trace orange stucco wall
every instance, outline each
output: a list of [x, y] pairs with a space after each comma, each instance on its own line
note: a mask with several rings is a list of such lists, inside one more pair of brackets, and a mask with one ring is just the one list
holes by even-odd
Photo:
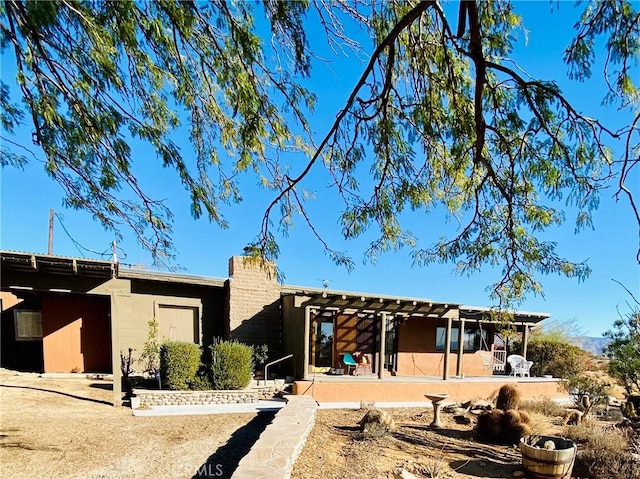
[[110, 308], [108, 299], [98, 297], [60, 296], [51, 295], [43, 297], [42, 306], [44, 372], [111, 372], [111, 340], [109, 312]]
[[[409, 318], [398, 326], [398, 347], [397, 376], [443, 376], [444, 368], [444, 351], [436, 351], [436, 328], [446, 326], [446, 320], [427, 320], [418, 317]], [[463, 352], [462, 372], [467, 376], [491, 376], [493, 371], [485, 371], [482, 359], [476, 352]], [[449, 376], [455, 376], [457, 371], [458, 352], [451, 352], [449, 366]]]
[[486, 382], [458, 380], [421, 382], [403, 382], [396, 380], [355, 380], [339, 382], [335, 381], [298, 381], [294, 383], [293, 393], [311, 396], [317, 401], [322, 402], [426, 402], [425, 393], [438, 394], [444, 393], [449, 394], [447, 401], [456, 401], [461, 402], [473, 399], [487, 399], [495, 396], [500, 387], [507, 383], [514, 384], [520, 392], [522, 399], [532, 399], [545, 397], [552, 398], [562, 398], [567, 395], [559, 387], [558, 380], [536, 380], [532, 381], [509, 379], [505, 378], [504, 381], [488, 380]]
[[2, 301], [2, 311], [10, 308], [24, 301], [13, 294], [9, 292], [0, 292], [0, 298]]

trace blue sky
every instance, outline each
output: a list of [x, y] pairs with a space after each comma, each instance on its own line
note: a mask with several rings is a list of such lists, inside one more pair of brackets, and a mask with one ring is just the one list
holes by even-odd
[[[500, 271], [487, 268], [472, 277], [456, 275], [454, 264], [412, 267], [409, 250], [383, 255], [375, 265], [361, 263], [362, 253], [372, 238], [368, 236], [346, 243], [340, 238], [335, 205], [322, 199], [329, 196], [325, 182], [317, 177], [306, 186], [316, 192], [316, 199], [310, 208], [316, 226], [335, 249], [349, 253], [357, 263], [352, 273], [333, 264], [305, 225], [298, 220], [296, 229], [280, 241], [281, 254], [278, 263], [287, 284], [321, 287], [325, 279], [333, 289], [430, 298], [434, 300], [484, 306], [493, 304], [485, 288], [499, 278]], [[555, 276], [541, 276], [545, 297], [530, 297], [519, 307], [524, 310], [547, 312], [556, 320], [576, 320], [587, 335], [597, 336], [609, 328], [620, 312], [627, 312], [628, 295], [615, 279], [635, 293], [640, 292], [640, 270], [635, 259], [638, 243], [638, 228], [627, 202], [614, 203], [612, 190], [602, 195], [601, 206], [594, 216], [594, 229], [574, 235], [569, 213], [568, 224], [545, 232], [545, 238], [558, 242], [560, 253], [576, 261], [588, 260], [593, 272], [585, 282]], [[32, 161], [23, 171], [5, 167], [2, 171], [0, 248], [13, 250], [46, 253], [49, 209], [54, 209], [61, 216], [55, 220], [54, 255], [100, 257], [76, 246], [69, 235], [81, 246], [97, 253], [108, 252], [114, 238], [86, 213], [63, 209], [61, 188], [45, 175], [42, 162]], [[140, 175], [152, 196], [166, 198], [175, 215], [174, 236], [178, 264], [185, 273], [226, 278], [228, 257], [242, 253], [242, 248], [256, 237], [266, 205], [273, 195], [255, 187], [253, 179], [246, 178], [243, 203], [224, 210], [231, 227], [223, 231], [204, 220], [195, 221], [189, 215], [188, 198], [176, 177], [166, 169], [140, 167]], [[598, 69], [594, 69], [594, 78], [585, 84], [566, 80], [566, 68], [562, 62], [562, 51], [569, 42], [576, 13], [571, 2], [553, 3], [560, 12], [551, 14], [549, 2], [520, 2], [515, 5], [524, 18], [528, 43], [520, 42], [514, 55], [522, 67], [535, 77], [558, 81], [568, 99], [586, 114], [615, 125], [623, 123], [629, 116], [599, 105], [604, 89]], [[350, 92], [367, 59], [352, 57], [333, 60], [330, 72], [318, 65], [313, 72], [319, 76], [311, 86], [318, 95], [318, 104], [311, 121], [317, 140], [324, 135]], [[148, 268], [152, 260], [125, 231], [125, 238], [118, 246], [122, 262]], [[416, 232], [439, 234], [437, 218], [418, 218], [410, 227]], [[133, 146], [141, 166], [155, 161], [143, 148]], [[13, 71], [12, 58], [7, 55], [2, 58], [3, 81], [8, 82], [7, 73]], [[640, 193], [637, 170], [629, 185]], [[297, 171], [303, 158], [291, 158], [292, 171]], [[19, 141], [30, 144], [30, 131], [27, 127]]]

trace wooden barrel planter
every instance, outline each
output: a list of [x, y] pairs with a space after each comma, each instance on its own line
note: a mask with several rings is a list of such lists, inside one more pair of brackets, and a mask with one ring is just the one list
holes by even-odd
[[555, 436], [544, 436], [533, 435], [523, 437], [520, 441], [520, 448], [522, 455], [522, 462], [528, 478], [535, 479], [570, 479], [575, 460], [577, 449], [576, 444], [571, 440]]

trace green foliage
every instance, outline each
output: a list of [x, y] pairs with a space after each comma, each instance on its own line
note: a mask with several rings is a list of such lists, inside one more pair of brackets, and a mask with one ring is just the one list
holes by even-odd
[[253, 349], [252, 356], [252, 361], [255, 368], [258, 368], [266, 362], [268, 358], [268, 347], [265, 343], [261, 345], [253, 345], [252, 348]]
[[158, 332], [159, 324], [157, 319], [154, 315], [148, 322], [148, 327], [147, 338], [144, 344], [143, 350], [141, 355], [139, 361], [143, 363], [144, 371], [150, 374], [154, 374], [159, 367], [160, 353], [160, 344], [158, 338]]
[[190, 385], [194, 380], [200, 364], [201, 351], [198, 345], [193, 343], [174, 341], [167, 341], [160, 346], [160, 367], [164, 385], [169, 389], [178, 390], [185, 390], [189, 389]]
[[193, 379], [189, 383], [189, 389], [199, 391], [210, 390], [214, 388], [211, 382], [210, 371], [210, 366], [201, 364]]
[[520, 399], [520, 393], [516, 387], [510, 384], [505, 384], [499, 390], [496, 402], [496, 408], [505, 411], [513, 409], [517, 409]]
[[585, 371], [588, 357], [586, 352], [580, 348], [566, 342], [535, 338], [528, 343], [527, 354], [527, 359], [534, 362], [530, 372], [534, 376], [542, 376], [548, 374], [560, 378], [568, 378], [579, 374]]
[[[637, 5], [629, 0], [584, 3], [584, 13], [565, 55], [570, 77], [580, 80], [590, 76], [597, 44], [605, 47], [604, 77], [609, 90], [605, 101], [618, 107], [627, 127], [607, 126], [574, 108], [553, 79], [536, 79], [514, 67], [514, 48], [526, 29], [512, 2], [459, 2], [457, 14], [445, 12], [438, 2], [258, 2], [103, 1], [33, 2], [15, 0], [0, 3], [2, 54], [15, 61], [20, 104], [14, 101], [3, 83], [0, 98], [4, 130], [9, 136], [21, 118], [29, 118], [36, 145], [44, 155], [46, 172], [64, 188], [66, 206], [85, 210], [110, 230], [130, 229], [158, 263], [172, 258], [172, 212], [164, 201], [150, 197], [137, 179], [134, 152], [142, 145], [152, 149], [159, 168], [173, 169], [190, 197], [190, 213], [226, 227], [223, 204], [242, 200], [242, 173], [254, 174], [258, 184], [275, 192], [251, 252], [261, 258], [274, 259], [279, 250], [273, 228], [288, 232], [299, 213], [335, 262], [350, 268], [355, 262], [326, 242], [306, 206], [314, 192], [305, 191], [305, 181], [323, 167], [332, 178], [333, 189], [323, 194], [323, 201], [343, 204], [336, 209], [342, 234], [347, 241], [375, 231], [365, 256], [372, 261], [385, 252], [408, 246], [417, 265], [451, 261], [460, 273], [473, 273], [488, 264], [503, 272], [490, 287], [493, 296], [505, 305], [542, 290], [537, 275], [553, 273], [583, 279], [591, 273], [587, 264], [560, 256], [554, 242], [543, 240], [540, 232], [566, 221], [564, 210], [576, 210], [575, 228], [590, 227], [599, 192], [614, 178], [621, 193], [638, 147], [634, 103], [639, 98], [633, 60], [640, 54], [640, 33]], [[313, 57], [352, 50], [371, 57], [325, 136], [316, 138], [311, 123], [316, 97], [308, 88]], [[405, 218], [440, 210], [461, 224], [452, 235], [423, 245], [404, 225]], [[22, 165], [26, 160], [3, 143], [0, 163]], [[314, 49], [307, 40], [307, 25], [322, 25], [326, 36], [314, 35]], [[177, 132], [187, 131], [190, 145], [181, 144]], [[297, 155], [295, 170], [288, 164], [290, 151]]]
[[[562, 383], [563, 388], [568, 392], [575, 405], [582, 410], [588, 411], [593, 405], [606, 401], [609, 395], [611, 385], [598, 376], [586, 374], [577, 374], [571, 376]], [[589, 398], [588, 404], [585, 404], [584, 396]]]
[[211, 370], [211, 381], [215, 390], [232, 390], [245, 388], [249, 383], [251, 379], [253, 371], [253, 347], [234, 341], [217, 340], [210, 346], [212, 359]]
[[637, 309], [625, 317], [614, 321], [614, 329], [606, 332], [604, 335], [612, 340], [605, 349], [605, 356], [610, 359], [609, 366], [609, 374], [621, 381], [628, 395], [635, 391], [640, 391], [640, 313]]

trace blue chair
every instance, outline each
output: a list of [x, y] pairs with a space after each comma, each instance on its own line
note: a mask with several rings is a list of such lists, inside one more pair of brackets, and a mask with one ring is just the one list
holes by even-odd
[[348, 370], [347, 375], [350, 375], [350, 372], [352, 367], [357, 368], [358, 364], [350, 353], [344, 353], [342, 359], [343, 364], [348, 367], [347, 368]]

